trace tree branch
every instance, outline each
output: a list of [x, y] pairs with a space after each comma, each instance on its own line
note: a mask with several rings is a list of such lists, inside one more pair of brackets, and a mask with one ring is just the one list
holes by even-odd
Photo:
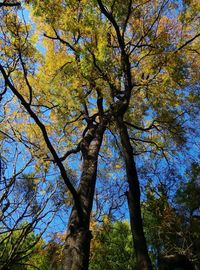
[[64, 166], [52, 144], [47, 133], [46, 127], [45, 126], [40, 120], [33, 110], [31, 108], [30, 104], [26, 102], [26, 101], [23, 96], [22, 96], [11, 82], [6, 73], [2, 65], [0, 63], [0, 70], [4, 78], [5, 82], [9, 87], [13, 93], [21, 102], [21, 103], [28, 113], [34, 120], [37, 125], [42, 133], [43, 137], [48, 148], [53, 157], [53, 158], [59, 169], [62, 177], [65, 183], [72, 195], [76, 208], [79, 218], [79, 220], [80, 224], [82, 222], [83, 212], [79, 196], [76, 190], [68, 177]]
[[14, 3], [10, 3], [6, 1], [2, 2], [4, 3], [0, 3], [0, 7], [8, 7], [21, 6], [21, 3], [19, 2]]
[[59, 160], [64, 161], [69, 155], [78, 153], [80, 150], [80, 143], [79, 143], [76, 148], [74, 148], [68, 151], [64, 154], [65, 155], [59, 158], [61, 159]]
[[56, 37], [54, 37], [50, 36], [45, 33], [44, 32], [44, 37], [46, 37], [53, 40], [57, 40], [61, 42], [63, 44], [70, 48], [72, 51], [76, 53], [76, 51], [74, 47], [68, 42], [60, 37], [55, 29], [54, 30]]
[[155, 124], [154, 126], [155, 121], [152, 122], [149, 126], [145, 128], [146, 127], [140, 127], [131, 123], [124, 121], [125, 124], [134, 128], [138, 130], [144, 131], [148, 131], [154, 128], [156, 128]]
[[175, 51], [175, 53], [176, 53], [182, 49], [190, 43], [200, 36], [200, 33], [199, 33], [192, 38], [188, 40]]

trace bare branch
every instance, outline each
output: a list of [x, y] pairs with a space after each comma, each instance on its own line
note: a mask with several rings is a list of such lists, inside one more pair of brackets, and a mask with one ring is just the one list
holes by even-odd
[[134, 128], [138, 130], [144, 131], [148, 131], [154, 128], [156, 128], [155, 124], [154, 126], [155, 121], [155, 119], [149, 126], [145, 128], [146, 127], [140, 127], [131, 123], [124, 121], [125, 124]]
[[5, 1], [2, 2], [4, 3], [0, 3], [0, 7], [10, 7], [21, 6], [21, 3], [19, 2], [14, 2], [16, 3], [10, 2], [9, 2], [5, 0]]

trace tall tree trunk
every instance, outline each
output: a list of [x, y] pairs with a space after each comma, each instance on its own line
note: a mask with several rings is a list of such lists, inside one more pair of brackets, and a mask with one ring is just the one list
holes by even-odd
[[69, 221], [65, 245], [63, 252], [63, 256], [61, 264], [58, 270], [87, 270], [89, 265], [89, 260], [90, 242], [92, 238], [92, 234], [90, 230], [89, 231], [90, 216], [92, 208], [95, 188], [97, 172], [98, 156], [105, 128], [104, 124], [100, 125], [100, 123], [98, 127], [94, 126], [88, 131], [86, 135], [81, 144], [81, 148], [83, 159], [82, 173], [78, 190], [78, 193], [80, 200], [82, 208], [82, 215], [81, 218], [75, 206], [73, 207]]
[[118, 117], [117, 121], [123, 152], [125, 162], [127, 178], [129, 189], [127, 194], [130, 217], [131, 229], [132, 233], [135, 252], [136, 253], [137, 267], [138, 270], [153, 270], [152, 266], [151, 261], [149, 257], [148, 252], [146, 241], [143, 229], [143, 225], [141, 212], [140, 197], [140, 186], [139, 182], [135, 163], [134, 159], [133, 150], [130, 140], [127, 128], [123, 122], [123, 117]]

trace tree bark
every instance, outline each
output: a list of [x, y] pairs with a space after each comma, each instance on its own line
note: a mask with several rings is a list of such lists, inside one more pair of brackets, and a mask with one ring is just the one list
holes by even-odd
[[66, 238], [65, 245], [63, 252], [62, 261], [59, 270], [87, 270], [89, 265], [89, 260], [90, 242], [92, 238], [92, 234], [90, 230], [89, 231], [90, 216], [92, 208], [95, 188], [97, 173], [98, 156], [105, 128], [104, 124], [97, 126], [92, 126], [83, 140], [81, 144], [81, 148], [83, 159], [82, 173], [78, 190], [78, 193], [80, 200], [82, 208], [82, 217], [80, 217], [75, 206], [72, 209], [71, 215], [69, 221]]
[[131, 229], [133, 238], [133, 242], [136, 256], [137, 266], [137, 270], [153, 270], [152, 266], [151, 261], [148, 254], [148, 250], [144, 233], [143, 229], [143, 225], [141, 212], [140, 197], [140, 186], [135, 163], [134, 158], [133, 149], [130, 140], [127, 128], [123, 122], [123, 117], [117, 117], [117, 123], [119, 131], [123, 152], [126, 169], [127, 178], [129, 189], [127, 193], [128, 205], [130, 217]]
[[180, 254], [172, 254], [174, 255], [170, 255], [160, 256], [159, 261], [159, 269], [162, 270], [174, 270], [178, 269], [183, 270], [195, 270], [195, 266], [187, 257], [187, 256]]

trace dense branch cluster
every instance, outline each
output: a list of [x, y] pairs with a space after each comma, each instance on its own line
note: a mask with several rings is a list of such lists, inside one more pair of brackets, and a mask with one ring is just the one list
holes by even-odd
[[[153, 270], [153, 265], [144, 231], [142, 209], [145, 198], [150, 198], [148, 203], [153, 210], [157, 197], [151, 194], [153, 182], [162, 190], [162, 180], [156, 178], [157, 167], [175, 167], [176, 159], [191, 155], [187, 149], [192, 145], [195, 155], [197, 139], [191, 140], [191, 134], [198, 132], [193, 127], [196, 120], [197, 105], [198, 63], [199, 50], [198, 45], [199, 32], [198, 27], [198, 8], [195, 1], [181, 2], [179, 9], [174, 1], [162, 0], [154, 1], [120, 0], [108, 1], [84, 1], [27, 1], [31, 10], [31, 18], [28, 22], [22, 8], [11, 8], [22, 4], [14, 1], [5, 1], [1, 2], [0, 43], [1, 50], [0, 67], [0, 104], [2, 111], [0, 118], [0, 143], [2, 151], [0, 158], [1, 163], [10, 160], [13, 152], [12, 144], [23, 159], [16, 159], [12, 176], [7, 177], [6, 173], [11, 171], [1, 169], [2, 196], [0, 200], [2, 206], [1, 219], [4, 223], [4, 243], [9, 239], [9, 231], [22, 230], [18, 243], [23, 239], [50, 215], [50, 221], [45, 220], [38, 237], [41, 238], [54, 216], [65, 205], [72, 213], [64, 217], [66, 229], [65, 241], [60, 258], [60, 270], [87, 270], [89, 266], [90, 245], [92, 237], [91, 230], [91, 216], [95, 214], [98, 221], [103, 220], [105, 214], [111, 219], [126, 206], [130, 216], [130, 225], [137, 268], [141, 270]], [[15, 206], [11, 206], [10, 201], [15, 199], [15, 187], [21, 183], [19, 177], [24, 174], [28, 176], [24, 180], [21, 200], [16, 201]], [[8, 224], [20, 207], [23, 202], [21, 218], [13, 220], [11, 228]], [[166, 207], [172, 218], [175, 214], [169, 206], [163, 190], [157, 193], [166, 200]], [[9, 264], [14, 261], [18, 244], [12, 246]], [[43, 192], [45, 186], [45, 196], [39, 198], [37, 194]], [[162, 255], [160, 243], [156, 253]], [[21, 220], [29, 221], [21, 228]], [[165, 216], [166, 212], [156, 208]], [[19, 171], [19, 163], [24, 164]]]

